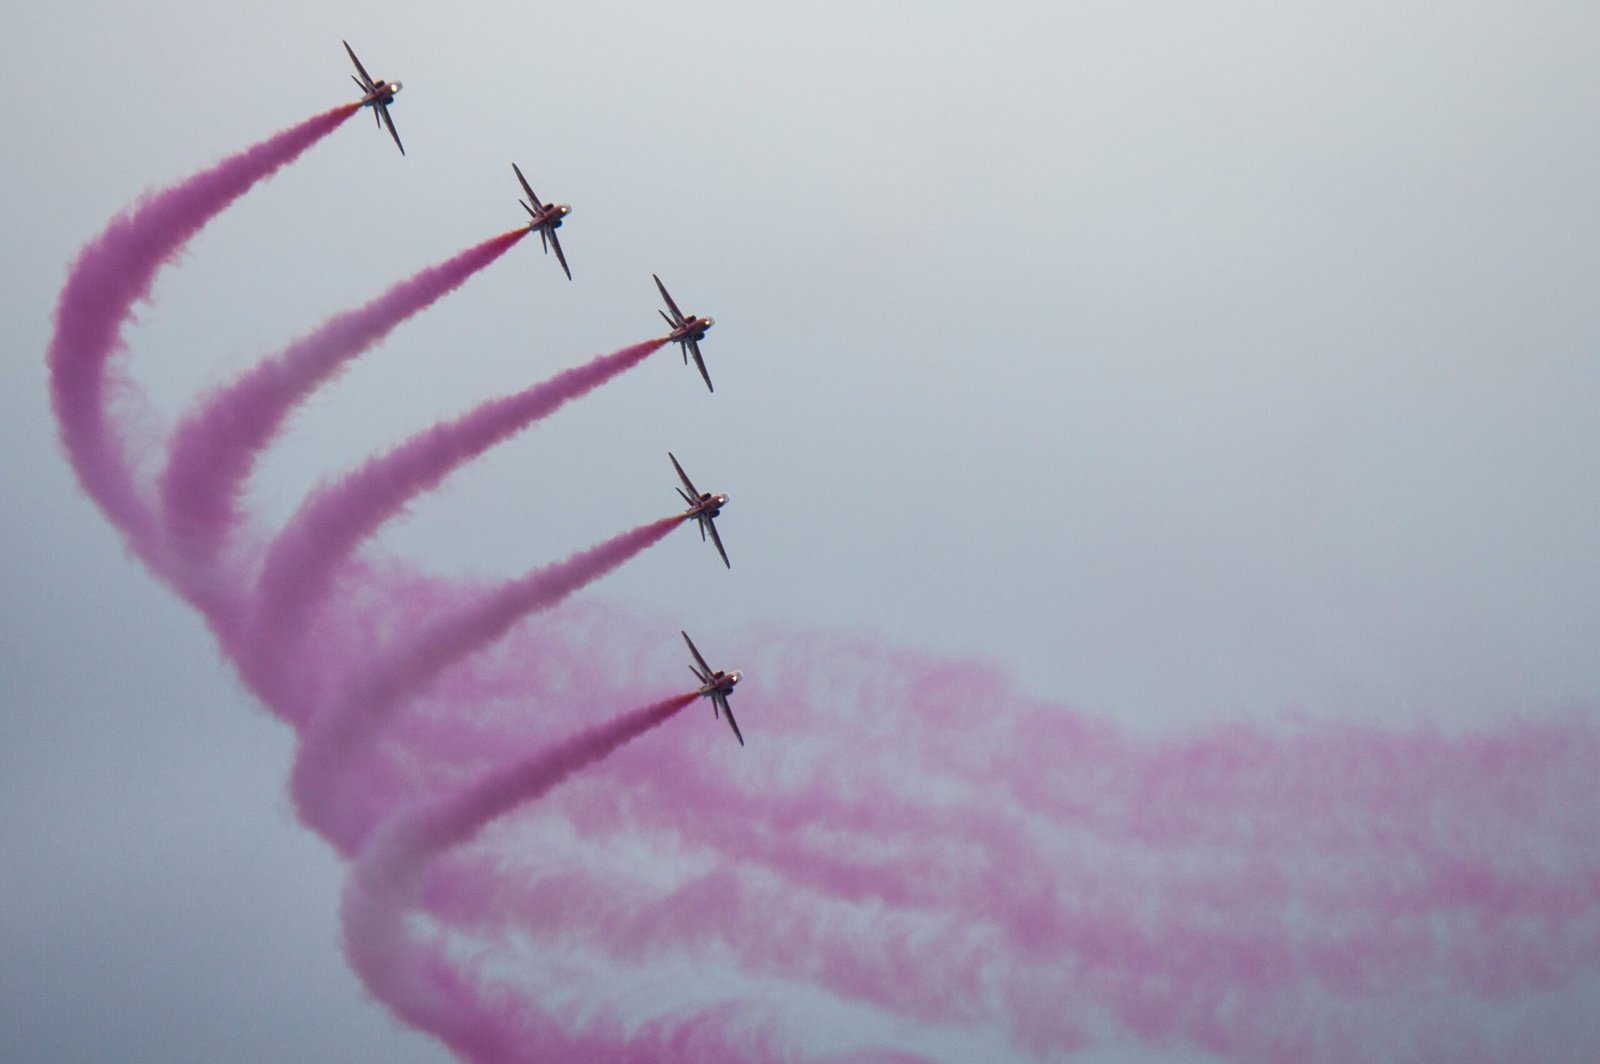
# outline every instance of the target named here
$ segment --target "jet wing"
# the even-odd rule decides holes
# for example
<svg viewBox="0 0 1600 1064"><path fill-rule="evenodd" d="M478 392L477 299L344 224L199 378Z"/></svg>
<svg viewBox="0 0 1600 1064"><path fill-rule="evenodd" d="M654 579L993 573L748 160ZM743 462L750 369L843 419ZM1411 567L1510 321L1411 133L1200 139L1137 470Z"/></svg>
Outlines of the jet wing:
<svg viewBox="0 0 1600 1064"><path fill-rule="evenodd" d="M375 83L368 74L351 48L346 41L342 42L361 77L361 81L364 91L370 92L376 87Z"/></svg>
<svg viewBox="0 0 1600 1064"><path fill-rule="evenodd" d="M690 338L685 341L688 352L693 356L695 363L707 386L709 391L715 393L696 340Z"/></svg>
<svg viewBox="0 0 1600 1064"><path fill-rule="evenodd" d="M716 698L720 705L722 711L726 714L726 718L741 747L745 745L741 732L731 711L731 707L726 695L720 694Z"/></svg>
<svg viewBox="0 0 1600 1064"><path fill-rule="evenodd" d="M390 116L387 105L376 101L373 106L381 117L383 124L387 127L402 155L406 153Z"/></svg>
<svg viewBox="0 0 1600 1064"><path fill-rule="evenodd" d="M679 630L696 661L705 674L704 678L706 682L710 681L712 671L685 631Z"/></svg>
<svg viewBox="0 0 1600 1064"><path fill-rule="evenodd" d="M673 313L673 325L682 325L686 319L662 283L657 275L651 274L664 300Z"/></svg>
<svg viewBox="0 0 1600 1064"><path fill-rule="evenodd" d="M711 538L727 568L731 569L731 565L713 520L708 516L703 521L703 528L708 530Z"/></svg>
<svg viewBox="0 0 1600 1064"><path fill-rule="evenodd" d="M543 204L534 192L517 164L513 163L513 168L522 186L525 190L531 202L536 206L542 208ZM531 207L529 213L533 213Z"/></svg>
<svg viewBox="0 0 1600 1064"><path fill-rule="evenodd" d="M688 491L692 505L699 499L700 495L673 454L669 450L669 458L672 462L677 472Z"/></svg>
<svg viewBox="0 0 1600 1064"><path fill-rule="evenodd" d="M556 233L554 228L548 229L549 241L552 248L569 281L573 278L566 261Z"/></svg>

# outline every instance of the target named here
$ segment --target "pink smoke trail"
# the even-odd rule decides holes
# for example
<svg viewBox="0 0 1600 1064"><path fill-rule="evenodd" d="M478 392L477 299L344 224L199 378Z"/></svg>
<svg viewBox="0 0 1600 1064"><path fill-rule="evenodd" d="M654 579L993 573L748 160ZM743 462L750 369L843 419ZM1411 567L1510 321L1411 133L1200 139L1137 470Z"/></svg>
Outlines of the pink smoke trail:
<svg viewBox="0 0 1600 1064"><path fill-rule="evenodd" d="M190 558L210 559L239 522L238 500L255 462L278 434L292 409L361 354L379 343L399 324L429 307L501 257L530 231L524 228L495 236L400 282L362 307L336 314L307 335L206 398L198 410L183 419L173 437L160 489L169 530Z"/></svg>
<svg viewBox="0 0 1600 1064"><path fill-rule="evenodd" d="M576 1030L529 999L513 997L463 976L438 947L421 941L406 925L407 910L415 906L426 866L441 853L465 842L511 810L540 798L573 775L674 716L698 697L693 691L629 712L549 747L535 757L495 771L451 797L403 810L388 821L363 848L348 881L342 905L346 955L368 989L407 1024L435 1035L462 1058L480 1064L531 1064L552 1059L657 1062L775 1061L789 1057L764 1031L732 1038L729 1007L709 1008L696 1016L644 1024L629 1034L610 1016ZM902 1054L877 1054L873 1059L909 1062L918 1059Z"/></svg>
<svg viewBox="0 0 1600 1064"><path fill-rule="evenodd" d="M303 628L306 613L324 592L336 571L361 542L401 511L410 500L436 486L446 475L503 441L638 364L666 342L656 338L598 357L517 393L485 402L458 418L435 425L331 484L324 485L306 499L268 550L258 582L256 627L280 645L287 645Z"/></svg>
<svg viewBox="0 0 1600 1064"><path fill-rule="evenodd" d="M206 224L256 184L289 163L355 113L359 105L347 104L308 119L167 189L144 197L136 206L118 216L80 254L70 271L55 311L56 329L48 350L52 405L63 444L81 485L140 557L159 570L162 566L158 525L151 507L134 481L125 442L107 422L107 393L119 385L108 365L123 344L121 333L137 303L148 300L154 278Z"/></svg>
<svg viewBox="0 0 1600 1064"><path fill-rule="evenodd" d="M361 848L350 884L354 891L372 897L386 895L410 901L405 895L414 892L417 873L436 854L467 841L487 824L524 803L536 800L577 772L601 760L626 743L661 724L700 697L698 692L688 692L636 709L586 729L532 758L490 774L450 798L403 811L393 818Z"/></svg>
<svg viewBox="0 0 1600 1064"><path fill-rule="evenodd" d="M369 816L383 811L370 809L356 764L361 753L399 705L425 692L445 669L503 637L517 621L536 611L550 609L581 588L606 575L663 538L685 519L681 513L646 524L512 581L444 617L423 625L402 617L400 624L411 628L391 653L353 679L343 696L318 713L304 733L293 773L292 792L303 819L343 852L352 854L372 825Z"/></svg>

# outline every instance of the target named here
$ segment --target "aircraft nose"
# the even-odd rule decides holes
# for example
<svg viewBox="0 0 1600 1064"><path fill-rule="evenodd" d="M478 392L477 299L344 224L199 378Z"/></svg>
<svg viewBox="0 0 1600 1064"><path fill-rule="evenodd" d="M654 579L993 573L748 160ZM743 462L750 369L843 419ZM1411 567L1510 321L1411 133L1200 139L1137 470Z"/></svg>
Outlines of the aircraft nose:
<svg viewBox="0 0 1600 1064"><path fill-rule="evenodd" d="M736 685L742 678L742 671L736 670L731 673L731 681Z"/></svg>
<svg viewBox="0 0 1600 1064"><path fill-rule="evenodd" d="M391 92L399 92L403 87L402 83L398 81L390 82L390 88Z"/></svg>

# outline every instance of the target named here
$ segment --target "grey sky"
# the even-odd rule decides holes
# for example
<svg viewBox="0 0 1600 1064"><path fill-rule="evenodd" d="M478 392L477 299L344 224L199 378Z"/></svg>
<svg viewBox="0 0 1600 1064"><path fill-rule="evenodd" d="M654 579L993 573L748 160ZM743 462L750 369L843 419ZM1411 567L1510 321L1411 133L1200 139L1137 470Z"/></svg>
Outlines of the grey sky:
<svg viewBox="0 0 1600 1064"><path fill-rule="evenodd" d="M715 397L669 352L454 479L383 544L448 572L513 573L670 509L670 445L702 486L734 496L721 525L735 568L728 575L690 534L675 536L599 589L713 632L751 620L873 630L918 648L994 659L1030 690L1150 731L1299 709L1316 716L1470 725L1592 706L1600 692L1600 509L1593 424L1600 397L1597 9L1576 3L582 5L438 6L177 3L14 8L0 15L4 264L0 374L0 590L0 1058L29 1062L286 1060L320 1044L332 1059L443 1060L366 1004L338 954L334 916L340 869L286 811L287 734L249 705L199 622L130 563L59 457L43 384L49 313L68 261L111 214L136 196L351 94L338 39L348 37L373 74L406 81L393 113L410 153L404 160L362 116L207 230L132 337L133 373L168 418L201 389L410 271L517 222L513 158L544 197L574 205L563 235L575 281L526 245L386 343L317 400L264 470L253 503L279 517L318 479L435 417L655 332L653 270L685 307L718 318L705 349Z"/></svg>

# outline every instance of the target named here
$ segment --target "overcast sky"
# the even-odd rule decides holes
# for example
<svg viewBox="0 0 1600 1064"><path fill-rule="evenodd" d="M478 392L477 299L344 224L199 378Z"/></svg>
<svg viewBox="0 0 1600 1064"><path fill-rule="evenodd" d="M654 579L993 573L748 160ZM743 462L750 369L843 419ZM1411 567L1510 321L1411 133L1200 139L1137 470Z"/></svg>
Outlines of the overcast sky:
<svg viewBox="0 0 1600 1064"><path fill-rule="evenodd" d="M340 865L287 811L290 734L251 704L198 620L135 565L71 478L48 414L43 354L65 266L113 213L139 195L353 94L339 40L349 38L372 74L406 82L393 110L408 156L360 116L205 231L131 336L131 372L168 419L205 388L408 272L519 222L513 159L543 197L574 205L562 237L575 280L526 243L375 351L314 402L258 477L251 505L280 520L318 479L439 416L657 332L653 270L686 310L717 317L705 351L715 396L670 351L463 473L382 544L441 573L511 574L672 509L669 445L702 487L733 495L721 525L733 572L683 532L609 579L596 593L714 634L755 622L868 632L930 653L992 660L1020 687L1139 732L1166 733L1282 714L1467 728L1592 708L1600 696L1600 506L1593 425L1600 402L1600 140L1600 9L1581 3L912 3L548 5L152 4L13 5L0 14L1 171L0 434L0 1059L46 1063L298 1059L444 1061L444 1051L366 1004L337 947Z"/></svg>

